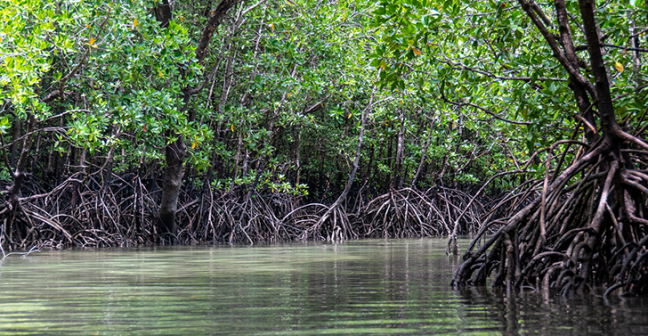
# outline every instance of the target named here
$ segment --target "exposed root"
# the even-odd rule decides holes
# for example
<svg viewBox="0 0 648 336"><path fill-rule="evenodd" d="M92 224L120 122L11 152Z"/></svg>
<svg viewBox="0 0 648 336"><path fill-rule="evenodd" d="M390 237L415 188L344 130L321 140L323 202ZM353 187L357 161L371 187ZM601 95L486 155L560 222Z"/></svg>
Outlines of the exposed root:
<svg viewBox="0 0 648 336"><path fill-rule="evenodd" d="M391 191L364 204L356 202L351 211L343 201L328 205L316 203L299 205L299 198L291 195L262 191L252 194L239 190L225 193L209 188L198 191L186 191L180 195L177 217L180 228L175 236L157 233L159 190L148 176L114 176L109 187L100 188L101 183L94 180L95 175L78 172L48 192L35 190L35 185L29 184L31 196L21 198L20 209L14 219L0 213L0 223L4 229L4 246L9 250L27 250L34 246L42 248L89 247L121 247L160 244L250 244L298 240L340 241L361 238L397 238L442 236L451 233L453 220L462 210L467 209L458 228L459 233L477 233L485 207L480 200L468 205L471 197L462 191L440 187L424 191L408 188Z"/></svg>
<svg viewBox="0 0 648 336"><path fill-rule="evenodd" d="M457 286L469 284L485 284L487 277L494 273L492 285L511 291L519 290L524 287L555 289L566 295L590 290L592 286L602 286L610 288L606 295L622 287L624 295L648 294L648 224L647 215L648 177L645 172L648 157L644 152L623 155L608 142L601 141L585 154L559 173L560 163L551 175L550 162L557 158L552 155L555 145L550 148L547 161L545 179L532 182L526 190L519 190L517 203L525 205L507 217L488 221L483 228L495 223L504 225L478 248L474 241L464 256L464 261L455 273L452 283ZM481 232L475 241L483 237Z"/></svg>
<svg viewBox="0 0 648 336"><path fill-rule="evenodd" d="M397 190L392 190L388 193L377 197L358 211L357 220L360 231L359 236L368 238L407 237L424 237L449 235L453 229L453 221L464 208L468 209L463 221L458 224L458 232L463 234L474 233L478 230L481 216L484 212L484 206L479 202L468 205L470 196L457 190L440 187L423 192L408 188Z"/></svg>

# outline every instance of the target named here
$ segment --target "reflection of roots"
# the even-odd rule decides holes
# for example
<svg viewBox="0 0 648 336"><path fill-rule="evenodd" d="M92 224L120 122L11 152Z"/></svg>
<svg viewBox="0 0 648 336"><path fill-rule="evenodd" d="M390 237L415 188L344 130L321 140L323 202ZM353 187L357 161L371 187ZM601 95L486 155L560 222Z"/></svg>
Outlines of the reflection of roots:
<svg viewBox="0 0 648 336"><path fill-rule="evenodd" d="M608 286L608 294L618 288L623 288L626 293L640 294L648 292L648 250L646 194L648 194L648 176L644 170L627 168L630 160L635 165L646 166L647 152L637 151L614 152L606 141L599 144L560 173L550 172L548 160L545 178L523 193L517 201L527 205L511 216L486 223L485 227L495 222L505 224L478 249L475 245L483 234L479 234L471 245L453 279L454 285L485 284L487 277L494 272L493 286L515 290L524 287L559 289L563 294L588 290L593 286Z"/></svg>

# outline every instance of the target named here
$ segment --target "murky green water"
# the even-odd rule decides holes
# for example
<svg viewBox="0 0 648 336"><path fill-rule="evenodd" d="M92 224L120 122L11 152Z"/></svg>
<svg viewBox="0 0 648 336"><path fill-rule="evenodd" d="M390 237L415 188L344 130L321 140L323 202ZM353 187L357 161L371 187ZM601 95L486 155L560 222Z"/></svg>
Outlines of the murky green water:
<svg viewBox="0 0 648 336"><path fill-rule="evenodd" d="M377 240L355 241L337 245L323 244L299 244L253 247L193 247L44 252L26 257L9 257L0 267L0 335L335 335L368 334L425 335L436 334L493 335L539 334L550 335L648 335L648 301L644 299L616 300L606 303L598 296L581 299L546 298L532 292L513 300L485 288L454 291L448 285L458 260L443 255L445 240L425 239L421 240Z"/></svg>

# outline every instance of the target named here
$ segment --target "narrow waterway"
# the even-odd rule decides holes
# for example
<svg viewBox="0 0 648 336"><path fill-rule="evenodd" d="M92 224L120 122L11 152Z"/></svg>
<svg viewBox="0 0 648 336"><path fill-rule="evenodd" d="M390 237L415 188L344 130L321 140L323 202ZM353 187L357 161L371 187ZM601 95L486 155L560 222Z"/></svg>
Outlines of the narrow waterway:
<svg viewBox="0 0 648 336"><path fill-rule="evenodd" d="M521 335L525 334L562 335L648 335L648 299L613 299L607 302L597 295L580 298L566 298L529 293L511 299L488 288L453 290L448 285L459 260L444 256L444 239L421 239L417 240L375 240L353 241L335 245L314 243L248 247L244 246L187 247L40 252L24 258L12 256L0 265L0 335L325 335L376 334L417 335L443 334L454 335Z"/></svg>

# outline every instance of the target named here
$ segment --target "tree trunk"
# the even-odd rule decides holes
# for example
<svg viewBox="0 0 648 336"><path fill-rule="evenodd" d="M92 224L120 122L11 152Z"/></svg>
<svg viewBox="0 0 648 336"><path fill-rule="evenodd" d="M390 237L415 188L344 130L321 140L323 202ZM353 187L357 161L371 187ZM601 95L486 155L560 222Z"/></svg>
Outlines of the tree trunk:
<svg viewBox="0 0 648 336"><path fill-rule="evenodd" d="M597 127L591 106L590 99L588 98L586 88L581 85L577 80L574 75L570 75L570 79L569 86L574 94L577 106L585 124L585 135L589 143L594 143L598 140ZM555 1L555 5L560 35L560 42L564 51L565 57L575 70L579 68L578 60L574 46L565 3L563 0Z"/></svg>
<svg viewBox="0 0 648 336"><path fill-rule="evenodd" d="M170 6L168 0L162 0L162 1L154 10L155 15L158 22L160 22L160 26L164 28L168 27L169 22L172 18L172 14Z"/></svg>
<svg viewBox="0 0 648 336"><path fill-rule="evenodd" d="M635 83L635 88L639 89L643 83L643 81L640 73L641 69L641 58L640 54L638 50L632 50L633 66L633 75ZM628 16L630 20L631 24L629 31L631 38L631 44L632 48L636 49L640 47L639 36L635 33L641 29L637 28L635 20L632 17L633 12L628 12Z"/></svg>
<svg viewBox="0 0 648 336"><path fill-rule="evenodd" d="M12 127L12 136L13 141L10 147L10 160L9 164L12 166L16 166L16 161L18 157L18 145L19 141L16 140L22 136L22 121L16 117Z"/></svg>
<svg viewBox="0 0 648 336"><path fill-rule="evenodd" d="M595 16L595 4L593 0L579 0L581 15L583 20L592 70L595 80L596 95L598 100L598 108L603 129L607 138L611 140L622 132L617 122L612 101L608 76L603 58Z"/></svg>
<svg viewBox="0 0 648 336"><path fill-rule="evenodd" d="M386 177L384 184L386 190L384 191L388 191L391 186L392 181L393 167L393 158L392 154L393 144L393 137L389 136L387 151L387 156L389 171Z"/></svg>
<svg viewBox="0 0 648 336"><path fill-rule="evenodd" d="M393 188L400 189L402 185L403 175L403 169L405 149L405 134L404 130L405 120L405 114L401 111L402 115L399 129L397 133L397 145L394 171Z"/></svg>
<svg viewBox="0 0 648 336"><path fill-rule="evenodd" d="M574 140L560 140L549 149L546 172L541 196L528 194L527 199L532 201L514 214L503 219L506 224L475 252L471 251L480 237L475 239L453 279L452 284L464 284L475 268L475 262L486 255L486 251L497 241L501 248L505 243L507 255L488 255L480 268L487 269L495 262L499 263L494 285L519 289L529 283L544 289L561 288L562 295L588 290L596 286L610 286L604 296L621 287L629 294L645 294L648 290L646 286L645 255L641 251L648 241L645 235L645 208L646 178L640 170L635 168L636 162L643 164L648 146L644 140L624 131L617 121L610 86L610 75L606 66L601 41L601 32L596 19L597 7L594 0L578 0L594 83L590 82L570 60L570 43L563 43L563 49L559 48L552 34L537 16L537 4L524 0L519 0L521 6L543 35L557 58L570 75L571 88L582 88L593 103L598 113L594 113L601 128L600 140L590 146L587 152L559 173L560 161L553 178L548 179L552 150L561 143L568 143ZM564 0L555 0L563 41L570 41ZM590 171L580 176L572 186L576 188L568 197L564 197L567 184L580 171ZM640 159L629 156L628 151L633 151ZM595 132L595 125L587 125ZM577 101L580 95L575 91ZM519 234L524 236L521 243ZM540 268L537 262L544 263Z"/></svg>
<svg viewBox="0 0 648 336"><path fill-rule="evenodd" d="M177 140L166 146L165 151L166 166L164 176L159 216L160 220L158 231L159 234L169 233L175 235L177 231L176 216L178 198L183 176L183 166L187 148L181 135L173 134L169 134L173 137L177 137ZM196 51L196 55L198 63L202 63L205 57L209 43L215 31L222 21L229 9L242 0L222 0L216 9L211 11L209 20L203 32ZM156 18L160 23L162 27L166 27L172 15L168 0L163 0L161 4L155 10ZM202 86L197 89L185 88L184 100L186 105L191 96L199 92Z"/></svg>
<svg viewBox="0 0 648 336"><path fill-rule="evenodd" d="M27 128L25 134L22 144L22 147L16 163L16 168L13 174L13 183L8 191L8 217L9 219L7 228L8 228L10 232L2 232L7 237L11 236L11 230L17 229L22 239L27 229L23 226L17 228L15 220L20 208L20 190L25 179L28 175L26 169L32 143L33 137L32 131L34 130L36 122L35 118L32 114L28 114ZM1 213L5 211L0 211Z"/></svg>
<svg viewBox="0 0 648 336"><path fill-rule="evenodd" d="M202 63L206 55L207 48L213 35L215 31L222 22L226 14L231 8L242 0L222 0L216 8L210 12L210 15L207 24L203 30L201 38L200 38L196 52L196 56L199 63Z"/></svg>
<svg viewBox="0 0 648 336"><path fill-rule="evenodd" d="M325 222L336 209L338 207L344 202L350 191L359 167L361 152L366 126L367 115L373 107L373 101L376 90L376 87L374 87L367 107L362 111L361 118L361 127L359 132L357 148L352 170L349 175L344 189L340 195L319 220L317 226L318 226ZM335 231L336 227L332 230Z"/></svg>
<svg viewBox="0 0 648 336"><path fill-rule="evenodd" d="M294 149L295 174L294 182L296 187L300 184L300 180L301 158L301 124L297 124L295 132L296 136L296 143Z"/></svg>
<svg viewBox="0 0 648 336"><path fill-rule="evenodd" d="M166 166L164 176L160 209L160 225L158 233L163 234L167 233L175 235L177 231L176 219L177 205L180 188L182 184L184 159L185 159L187 149L182 138L178 137L176 141L166 146L165 150Z"/></svg>
<svg viewBox="0 0 648 336"><path fill-rule="evenodd" d="M411 183L411 188L415 188L418 180L421 175L425 162L425 161L427 154L428 149L431 143L433 132L432 132L434 125L435 120L430 121L430 127L427 140L425 142L422 147L421 159L418 167Z"/></svg>

